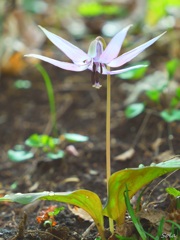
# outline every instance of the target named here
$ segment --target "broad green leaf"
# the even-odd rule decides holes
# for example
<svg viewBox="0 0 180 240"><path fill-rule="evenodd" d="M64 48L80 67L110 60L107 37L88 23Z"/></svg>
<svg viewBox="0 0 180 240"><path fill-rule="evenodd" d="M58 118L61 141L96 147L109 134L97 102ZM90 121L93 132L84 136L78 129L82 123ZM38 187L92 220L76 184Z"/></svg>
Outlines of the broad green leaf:
<svg viewBox="0 0 180 240"><path fill-rule="evenodd" d="M123 73L116 75L122 79L126 80L130 80L131 79L136 80L142 78L145 74L147 70L147 67L140 67L142 68L133 69ZM149 63L149 61L144 61L136 63L136 65L148 65ZM135 65L130 65L133 66Z"/></svg>
<svg viewBox="0 0 180 240"><path fill-rule="evenodd" d="M125 116L128 118L133 118L139 115L144 111L145 107L143 103L136 103L129 105L125 110Z"/></svg>
<svg viewBox="0 0 180 240"><path fill-rule="evenodd" d="M33 202L37 200L45 200L63 202L65 203L74 205L79 207L86 211L93 219L95 223L102 238L103 240L104 232L104 224L102 210L102 206L101 201L97 194L94 193L90 191L81 189L83 190L79 190L72 192L51 192L45 191L47 192L33 193L21 194L21 193L5 195L4 197L0 198L0 201L4 201L15 202L23 204L28 204Z"/></svg>
<svg viewBox="0 0 180 240"><path fill-rule="evenodd" d="M117 172L111 175L108 185L108 198L107 203L103 211L104 215L109 217L116 221L118 225L123 224L124 222L126 210L126 205L124 199L124 193L126 189L126 185L127 185L129 192L129 198L131 199L137 191L153 180L167 173L173 172L174 171L178 169L180 169L180 160L179 158L175 158L171 160L169 160L169 161L157 164L152 164L152 166L130 169L125 169Z"/></svg>
<svg viewBox="0 0 180 240"><path fill-rule="evenodd" d="M180 100L176 97L174 97L170 100L170 104L169 104L171 108L175 108L179 103Z"/></svg>
<svg viewBox="0 0 180 240"><path fill-rule="evenodd" d="M10 149L12 150L8 150L8 157L11 161L16 162L21 162L32 158L34 155L32 152L30 152L23 150L14 150Z"/></svg>
<svg viewBox="0 0 180 240"><path fill-rule="evenodd" d="M173 6L176 7L180 6L180 4L179 0L148 0L147 3L147 9L146 20L145 18L146 23L150 25L154 25L157 24L158 21L164 17L167 16L167 10L169 6Z"/></svg>
<svg viewBox="0 0 180 240"><path fill-rule="evenodd" d="M62 158L66 155L65 154L63 150L59 150L59 151L55 153L51 152L50 151L47 155L47 157L54 160Z"/></svg>
<svg viewBox="0 0 180 240"><path fill-rule="evenodd" d="M175 73L177 69L180 64L180 60L176 59L173 59L171 60L166 63L166 67L168 74L168 79L171 80L174 76Z"/></svg>
<svg viewBox="0 0 180 240"><path fill-rule="evenodd" d="M171 109L173 110L165 110L161 112L160 111L160 116L162 117L164 121L168 122L172 122L180 120L180 110L176 109Z"/></svg>
<svg viewBox="0 0 180 240"><path fill-rule="evenodd" d="M83 142L88 141L88 137L87 136L79 135L81 134L70 133L66 133L62 135L65 139L66 141L71 142Z"/></svg>
<svg viewBox="0 0 180 240"><path fill-rule="evenodd" d="M145 93L148 98L153 101L157 103L159 102L161 92L160 91L156 89L151 89L153 90L147 90Z"/></svg>
<svg viewBox="0 0 180 240"><path fill-rule="evenodd" d="M176 89L176 96L180 101L180 87L179 87L177 88Z"/></svg>
<svg viewBox="0 0 180 240"><path fill-rule="evenodd" d="M170 188L166 188L166 192L175 197L175 198L180 197L180 191L172 187L168 187Z"/></svg>
<svg viewBox="0 0 180 240"><path fill-rule="evenodd" d="M31 88L31 82L29 80L25 80L19 79L20 80L16 80L14 84L14 86L18 89L27 89Z"/></svg>
<svg viewBox="0 0 180 240"><path fill-rule="evenodd" d="M117 15L116 14L120 13L121 8L117 7L118 6L108 5L103 5L99 3L95 2L88 2L81 3L78 9L79 13L83 16L89 17L98 16L104 14L110 15L113 14Z"/></svg>
<svg viewBox="0 0 180 240"><path fill-rule="evenodd" d="M34 134L30 136L25 142L26 145L30 147L38 147L36 148L45 147L50 147L51 149L55 147L55 145L59 144L60 140L58 138L54 138L47 135L42 135Z"/></svg>
<svg viewBox="0 0 180 240"><path fill-rule="evenodd" d="M59 208L55 208L52 212L48 212L48 215L51 216L55 216L59 214L59 213L65 209L64 207L57 207Z"/></svg>
<svg viewBox="0 0 180 240"><path fill-rule="evenodd" d="M48 8L48 4L45 1L41 0L34 0L28 1L30 0L25 0L21 3L23 7L23 8L25 11L29 11L37 14L42 14L46 12Z"/></svg>

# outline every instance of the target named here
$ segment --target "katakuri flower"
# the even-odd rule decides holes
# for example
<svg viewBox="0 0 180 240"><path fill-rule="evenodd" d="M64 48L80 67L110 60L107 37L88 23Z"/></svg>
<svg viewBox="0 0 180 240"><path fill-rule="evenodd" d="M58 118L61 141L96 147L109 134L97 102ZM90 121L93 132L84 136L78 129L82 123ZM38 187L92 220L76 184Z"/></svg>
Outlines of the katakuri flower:
<svg viewBox="0 0 180 240"><path fill-rule="evenodd" d="M131 26L131 24L116 34L111 40L105 49L103 49L103 44L101 40L101 37L97 37L94 41L92 41L89 47L88 53L86 53L82 50L77 47L66 40L52 33L45 29L40 26L42 30L52 43L62 51L68 57L72 60L72 63L60 61L36 54L29 54L24 56L29 57L33 57L44 61L63 69L78 72L88 69L92 72L92 83L94 88L100 88L101 86L98 79L98 73L105 75L112 75L121 73L126 72L130 70L139 68L147 66L145 65L137 65L130 67L111 71L110 68L115 68L120 67L130 61L147 48L160 38L164 33L133 49L119 56L118 56L122 45L125 38L128 30Z"/></svg>

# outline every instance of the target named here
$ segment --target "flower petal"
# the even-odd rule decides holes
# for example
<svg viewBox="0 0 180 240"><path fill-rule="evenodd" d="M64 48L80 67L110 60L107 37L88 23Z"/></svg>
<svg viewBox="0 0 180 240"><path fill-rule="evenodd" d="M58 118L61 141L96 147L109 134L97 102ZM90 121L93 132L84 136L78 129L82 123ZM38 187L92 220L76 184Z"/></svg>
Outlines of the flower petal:
<svg viewBox="0 0 180 240"><path fill-rule="evenodd" d="M136 69L139 68L146 67L149 65L136 65L134 66L118 70L110 71L109 71L104 67L103 66L103 70L102 74L105 75L110 74L108 75L113 75L118 74L129 71L130 70Z"/></svg>
<svg viewBox="0 0 180 240"><path fill-rule="evenodd" d="M29 55L25 55L25 57L32 57L42 60L58 67L63 69L77 72L83 71L87 69L90 63L85 64L81 65L77 65L73 63L69 63L56 60L50 58L35 54L27 54Z"/></svg>
<svg viewBox="0 0 180 240"><path fill-rule="evenodd" d="M118 56L120 50L123 42L126 36L127 32L132 25L129 25L114 36L109 43L102 54L101 55L99 59L99 62L107 64L108 63Z"/></svg>
<svg viewBox="0 0 180 240"><path fill-rule="evenodd" d="M94 58L94 60L99 59L99 58L103 51L103 46L102 42L96 39L93 41L92 41L89 47L88 51L88 55L92 58Z"/></svg>
<svg viewBox="0 0 180 240"><path fill-rule="evenodd" d="M110 62L108 65L110 67L118 67L123 65L128 62L134 58L148 47L154 43L156 41L163 35L165 34L165 32L160 35L141 45L135 48L128 52L123 54Z"/></svg>
<svg viewBox="0 0 180 240"><path fill-rule="evenodd" d="M40 26L39 26L52 43L57 47L74 62L82 62L90 58L85 52L77 47L66 40L50 32L44 28Z"/></svg>

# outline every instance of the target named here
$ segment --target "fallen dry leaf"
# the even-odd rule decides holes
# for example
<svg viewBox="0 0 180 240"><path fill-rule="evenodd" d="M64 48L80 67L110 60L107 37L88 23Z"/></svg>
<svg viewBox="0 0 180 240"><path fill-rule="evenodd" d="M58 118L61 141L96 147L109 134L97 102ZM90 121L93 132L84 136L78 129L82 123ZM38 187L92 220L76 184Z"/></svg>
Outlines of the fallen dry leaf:
<svg viewBox="0 0 180 240"><path fill-rule="evenodd" d="M9 58L7 62L4 62L1 67L1 71L6 74L17 75L24 70L27 65L25 61L24 60L23 54L20 52L14 52Z"/></svg>
<svg viewBox="0 0 180 240"><path fill-rule="evenodd" d="M157 151L161 145L165 140L166 139L161 138L157 138L152 144L151 146L152 150Z"/></svg>
<svg viewBox="0 0 180 240"><path fill-rule="evenodd" d="M134 148L130 148L130 149L119 155L114 158L114 160L123 161L125 161L132 158L134 156L135 152Z"/></svg>
<svg viewBox="0 0 180 240"><path fill-rule="evenodd" d="M69 210L75 215L78 216L84 220L87 221L93 222L93 220L89 214L81 208L80 208L76 206L74 206L68 205Z"/></svg>
<svg viewBox="0 0 180 240"><path fill-rule="evenodd" d="M8 12L4 9L4 14L7 16L4 19L2 26L2 32L0 38L0 42L1 48L0 55L1 61L0 65L0 69L4 74L13 75L17 75L21 73L27 67L27 63L24 59L24 54L28 52L35 51L39 49L45 41L45 37L38 27L33 18L32 18L24 11L17 6Z"/></svg>
<svg viewBox="0 0 180 240"><path fill-rule="evenodd" d="M147 210L149 209L145 210L144 210L138 213L138 215L141 219L145 219L149 221L152 225L154 225L158 226L160 221L161 221L164 216L165 220L167 216L168 218L168 213L164 211L160 210L153 209ZM166 233L170 233L171 229L171 224L166 222L165 222L163 226L163 232Z"/></svg>
<svg viewBox="0 0 180 240"><path fill-rule="evenodd" d="M70 177L65 179L60 183L76 182L80 182L80 179L77 177Z"/></svg>
<svg viewBox="0 0 180 240"><path fill-rule="evenodd" d="M170 150L168 150L164 152L159 154L159 155L155 157L155 161L159 163L159 162L163 162L170 159L173 155L172 151Z"/></svg>
<svg viewBox="0 0 180 240"><path fill-rule="evenodd" d="M166 216L166 212L159 210L152 209L150 210L146 209L148 210L144 210L138 213L138 215L141 219L145 219L149 221L153 224L159 224L160 220L164 217Z"/></svg>

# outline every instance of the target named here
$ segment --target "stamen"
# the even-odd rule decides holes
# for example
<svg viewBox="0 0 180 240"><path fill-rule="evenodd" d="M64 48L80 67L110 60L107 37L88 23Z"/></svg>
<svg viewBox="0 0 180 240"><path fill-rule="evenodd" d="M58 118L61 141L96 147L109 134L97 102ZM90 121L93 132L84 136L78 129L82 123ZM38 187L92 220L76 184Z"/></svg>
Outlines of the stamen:
<svg viewBox="0 0 180 240"><path fill-rule="evenodd" d="M96 70L97 67L95 63L93 63L93 66L92 71L93 69L91 76L92 86L98 89L101 87L100 82L99 84L98 73Z"/></svg>
<svg viewBox="0 0 180 240"><path fill-rule="evenodd" d="M100 62L100 72L102 75L103 69L102 64Z"/></svg>
<svg viewBox="0 0 180 240"><path fill-rule="evenodd" d="M95 80L96 76L95 78L96 72L96 66L94 62L93 64L91 76L91 80L93 85L94 85L96 81Z"/></svg>
<svg viewBox="0 0 180 240"><path fill-rule="evenodd" d="M97 82L99 83L95 83L92 87L93 87L97 89L101 88L103 86L99 84L101 83Z"/></svg>

